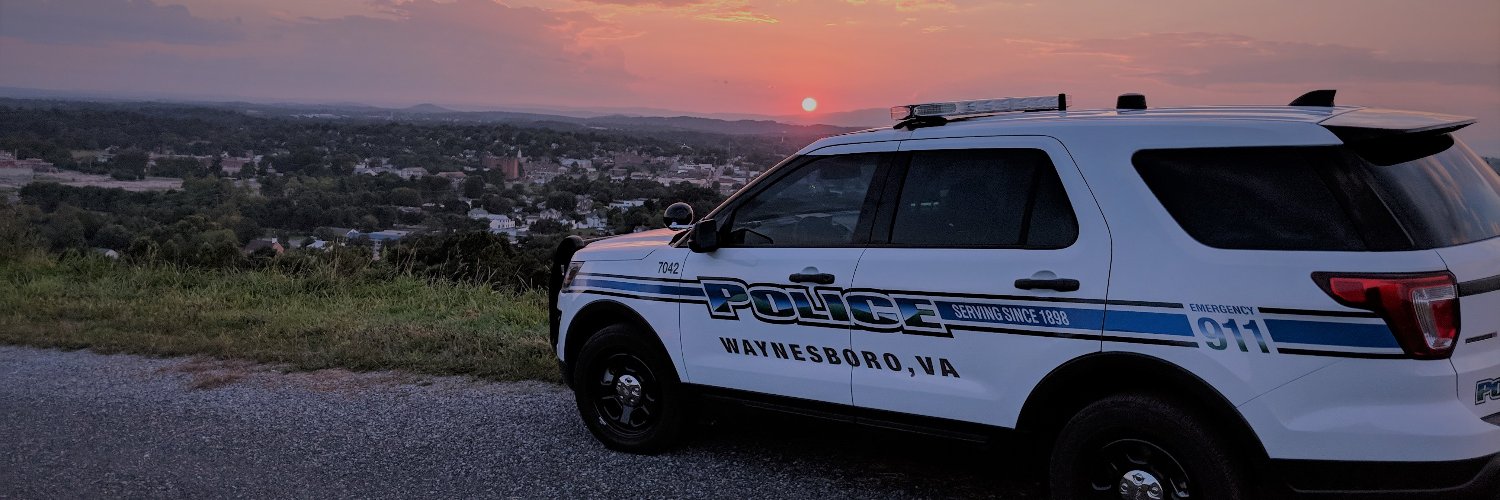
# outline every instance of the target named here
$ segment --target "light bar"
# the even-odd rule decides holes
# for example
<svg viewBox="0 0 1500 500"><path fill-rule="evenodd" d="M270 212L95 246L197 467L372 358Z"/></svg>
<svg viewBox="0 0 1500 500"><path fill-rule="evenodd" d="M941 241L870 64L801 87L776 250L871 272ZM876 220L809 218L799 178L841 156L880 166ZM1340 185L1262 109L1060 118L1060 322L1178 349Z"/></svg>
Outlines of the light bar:
<svg viewBox="0 0 1500 500"><path fill-rule="evenodd" d="M1007 112L1065 110L1067 102L1066 93L1052 96L1018 97L905 105L890 108L891 116L893 120L904 120L920 117L938 117L987 114Z"/></svg>

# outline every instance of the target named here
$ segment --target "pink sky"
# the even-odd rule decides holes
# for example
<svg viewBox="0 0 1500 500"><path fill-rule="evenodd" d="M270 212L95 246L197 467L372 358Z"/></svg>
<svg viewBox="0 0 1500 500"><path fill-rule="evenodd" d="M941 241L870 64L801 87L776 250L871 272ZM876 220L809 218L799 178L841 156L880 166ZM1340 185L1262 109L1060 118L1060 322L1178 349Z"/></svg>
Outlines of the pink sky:
<svg viewBox="0 0 1500 500"><path fill-rule="evenodd" d="M1477 116L1482 123L1464 135L1483 152L1500 155L1500 3L1493 0L1260 0L1251 2L1159 1L1109 2L1084 1L1010 2L950 0L743 1L739 0L154 0L5 0L0 9L0 85L206 98L360 102L392 106L429 102L455 106L508 105L659 108L701 113L724 112L806 116L920 101L1068 92L1082 106L1109 106L1121 92L1145 92L1151 105L1284 103L1307 89L1338 87L1340 103L1415 109ZM821 102L818 111L804 115L799 104L808 95Z"/></svg>

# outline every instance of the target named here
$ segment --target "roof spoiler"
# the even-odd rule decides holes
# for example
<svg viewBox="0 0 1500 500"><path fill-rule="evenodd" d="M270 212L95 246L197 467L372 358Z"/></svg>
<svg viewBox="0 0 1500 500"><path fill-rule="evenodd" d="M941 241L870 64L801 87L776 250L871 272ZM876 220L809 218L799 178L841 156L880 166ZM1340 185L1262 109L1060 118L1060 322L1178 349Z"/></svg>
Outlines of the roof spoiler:
<svg viewBox="0 0 1500 500"><path fill-rule="evenodd" d="M1364 108L1337 114L1318 123L1328 129L1346 143L1359 142L1396 136L1413 135L1438 135L1450 133L1477 122L1474 118L1453 115L1419 112Z"/></svg>

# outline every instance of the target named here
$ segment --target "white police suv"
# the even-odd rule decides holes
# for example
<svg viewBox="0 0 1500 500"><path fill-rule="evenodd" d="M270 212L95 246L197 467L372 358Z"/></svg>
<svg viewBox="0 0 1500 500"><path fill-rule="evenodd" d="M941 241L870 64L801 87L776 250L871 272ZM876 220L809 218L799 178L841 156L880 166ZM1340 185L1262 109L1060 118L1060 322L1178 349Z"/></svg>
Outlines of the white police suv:
<svg viewBox="0 0 1500 500"><path fill-rule="evenodd" d="M662 451L680 435L688 412L707 396L880 426L981 440L1012 431L1046 460L1051 494L1057 498L1273 498L1309 494L1500 499L1500 175L1450 133L1474 121L1454 116L1333 105L1333 91L1314 91L1285 106L1148 109L1141 95L1122 95L1116 110L1068 110L1065 96L936 103L893 108L897 126L825 138L780 163L695 223L685 204L668 210L672 228L588 242L566 239L553 260L552 341L587 428L611 449L643 453Z"/></svg>

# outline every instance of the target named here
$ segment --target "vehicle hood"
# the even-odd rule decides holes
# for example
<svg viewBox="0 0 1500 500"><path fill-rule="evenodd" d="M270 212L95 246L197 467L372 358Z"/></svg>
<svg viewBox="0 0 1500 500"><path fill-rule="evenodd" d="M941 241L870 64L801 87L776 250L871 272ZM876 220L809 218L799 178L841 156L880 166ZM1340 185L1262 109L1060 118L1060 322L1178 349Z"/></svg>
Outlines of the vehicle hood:
<svg viewBox="0 0 1500 500"><path fill-rule="evenodd" d="M677 231L669 229L659 229L632 234L617 236L591 242L574 256L572 260L583 261L638 260L648 256L657 249L667 247Z"/></svg>

